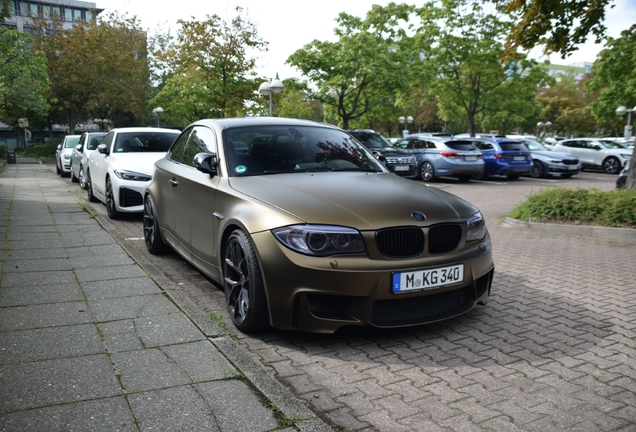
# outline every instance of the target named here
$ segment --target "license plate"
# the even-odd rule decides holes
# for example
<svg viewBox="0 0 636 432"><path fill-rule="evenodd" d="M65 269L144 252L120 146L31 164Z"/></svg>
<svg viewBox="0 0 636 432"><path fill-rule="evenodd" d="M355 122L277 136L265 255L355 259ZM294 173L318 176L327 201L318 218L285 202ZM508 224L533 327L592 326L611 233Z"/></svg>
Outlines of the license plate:
<svg viewBox="0 0 636 432"><path fill-rule="evenodd" d="M398 165L394 167L394 171L407 171L411 168L407 165Z"/></svg>
<svg viewBox="0 0 636 432"><path fill-rule="evenodd" d="M526 157L524 156L513 156L513 160L522 161L522 160L526 160Z"/></svg>
<svg viewBox="0 0 636 432"><path fill-rule="evenodd" d="M574 165L570 166L569 165L568 170L577 170L578 168L578 166Z"/></svg>
<svg viewBox="0 0 636 432"><path fill-rule="evenodd" d="M450 266L431 269L426 269L410 272L397 272L393 274L392 292L396 293L420 290L427 290L462 283L464 279L464 264Z"/></svg>
<svg viewBox="0 0 636 432"><path fill-rule="evenodd" d="M475 156L466 156L465 159L467 161L476 161L477 159L477 157Z"/></svg>

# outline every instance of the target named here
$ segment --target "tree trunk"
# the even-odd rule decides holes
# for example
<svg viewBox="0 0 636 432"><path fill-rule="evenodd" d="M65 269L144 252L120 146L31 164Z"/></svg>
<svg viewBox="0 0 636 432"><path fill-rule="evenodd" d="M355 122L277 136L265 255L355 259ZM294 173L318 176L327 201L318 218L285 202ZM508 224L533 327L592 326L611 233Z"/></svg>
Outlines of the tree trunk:
<svg viewBox="0 0 636 432"><path fill-rule="evenodd" d="M635 189L636 189L636 156L632 155L630 159L628 173L626 181L626 188Z"/></svg>

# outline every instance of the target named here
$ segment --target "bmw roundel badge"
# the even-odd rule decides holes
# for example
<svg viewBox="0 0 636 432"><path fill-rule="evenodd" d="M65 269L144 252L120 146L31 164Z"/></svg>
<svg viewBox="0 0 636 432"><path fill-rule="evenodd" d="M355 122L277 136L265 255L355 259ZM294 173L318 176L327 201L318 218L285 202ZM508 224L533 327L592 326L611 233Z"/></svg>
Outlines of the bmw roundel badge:
<svg viewBox="0 0 636 432"><path fill-rule="evenodd" d="M411 217L419 221L424 221L426 220L426 216L422 213L418 211L414 211L412 212L411 213Z"/></svg>

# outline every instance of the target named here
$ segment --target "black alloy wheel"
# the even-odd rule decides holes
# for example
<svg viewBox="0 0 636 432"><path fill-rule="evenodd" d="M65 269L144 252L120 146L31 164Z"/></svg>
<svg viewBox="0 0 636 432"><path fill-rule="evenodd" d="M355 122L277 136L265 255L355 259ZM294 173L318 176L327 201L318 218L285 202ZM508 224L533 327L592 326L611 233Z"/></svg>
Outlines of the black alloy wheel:
<svg viewBox="0 0 636 432"><path fill-rule="evenodd" d="M621 165L619 160L615 157L607 157L603 162L603 170L608 174L617 174L619 173L621 169Z"/></svg>
<svg viewBox="0 0 636 432"><path fill-rule="evenodd" d="M93 193L93 190L91 178L90 171L87 171L86 180L86 182L87 198L89 202L97 202L99 201L95 196Z"/></svg>
<svg viewBox="0 0 636 432"><path fill-rule="evenodd" d="M144 201L143 220L144 238L147 249L152 254L159 255L167 251L167 246L162 237L159 227L158 220L154 204L150 196L147 196Z"/></svg>
<svg viewBox="0 0 636 432"><path fill-rule="evenodd" d="M110 178L106 178L106 202L107 212L110 219L116 220L121 218L121 213L116 210L116 204L113 192L112 184Z"/></svg>
<svg viewBox="0 0 636 432"><path fill-rule="evenodd" d="M534 178L541 178L545 177L545 170L542 162L541 162L537 160L533 161L533 166L530 173L530 176Z"/></svg>
<svg viewBox="0 0 636 432"><path fill-rule="evenodd" d="M229 315L237 329L245 333L251 333L261 331L268 327L269 317L261 271L253 245L245 233L240 230L234 230L227 240L224 251L224 258L222 266L225 292Z"/></svg>

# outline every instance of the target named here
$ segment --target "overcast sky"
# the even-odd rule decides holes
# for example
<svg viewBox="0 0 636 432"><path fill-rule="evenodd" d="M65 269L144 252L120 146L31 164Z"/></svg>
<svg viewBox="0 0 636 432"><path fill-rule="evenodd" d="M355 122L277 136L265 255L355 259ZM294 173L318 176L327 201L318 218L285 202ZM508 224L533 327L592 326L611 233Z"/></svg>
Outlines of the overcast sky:
<svg viewBox="0 0 636 432"><path fill-rule="evenodd" d="M272 78L278 72L282 80L291 76L300 77L300 73L284 63L288 57L306 44L315 39L323 40L332 39L338 13L343 12L360 17L364 17L373 4L387 5L391 1L377 0L319 0L309 7L307 2L296 0L173 0L94 0L98 8L104 8L106 13L111 12L126 13L130 16L135 15L140 19L143 28L153 35L158 28L176 28L177 19L189 20L193 17L198 20L204 20L206 15L216 14L228 21L235 17L234 7L239 4L247 13L249 19L257 25L259 36L269 43L269 51L259 60L259 74ZM615 0L616 7L608 11L606 23L609 36L618 37L621 31L627 29L636 22L636 0ZM603 46L589 42L565 61L553 55L550 59L553 63L564 64L587 61L592 63ZM532 53L535 58L541 61L539 49Z"/></svg>

